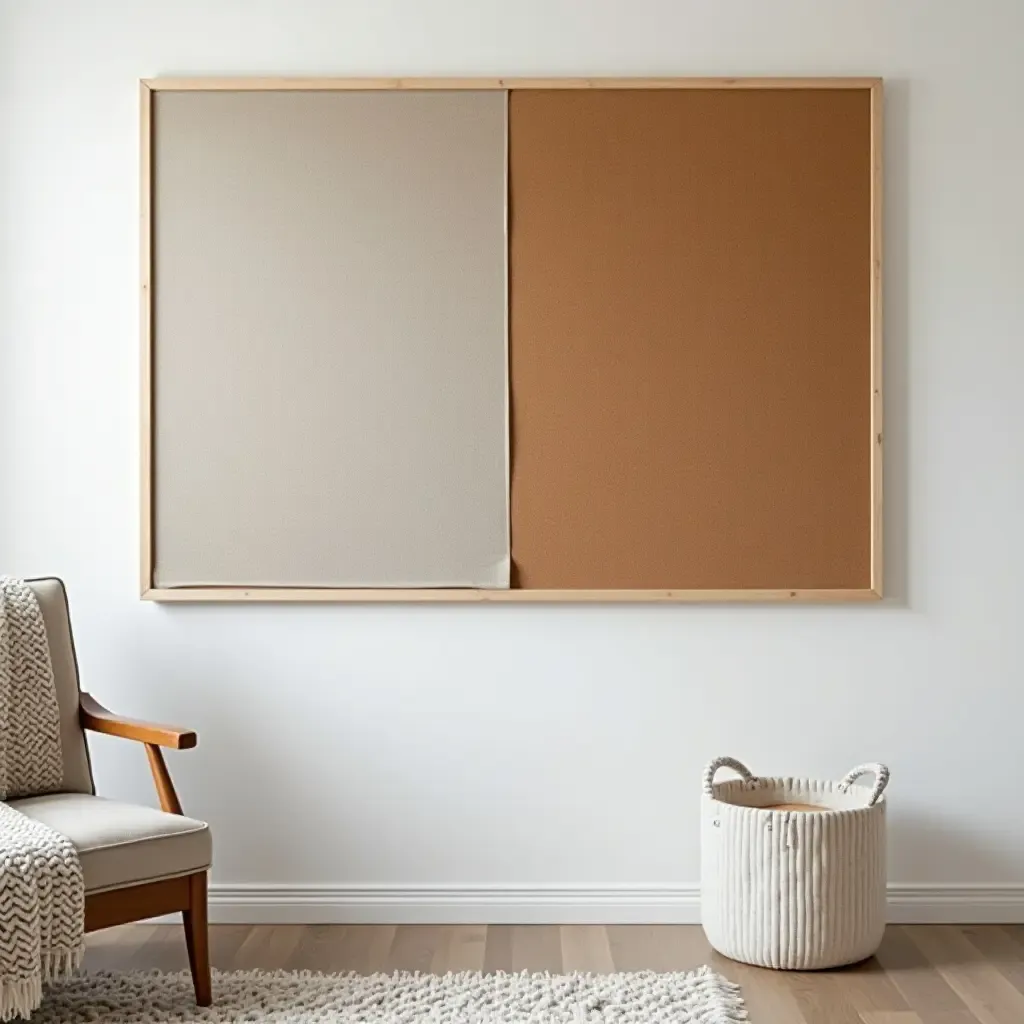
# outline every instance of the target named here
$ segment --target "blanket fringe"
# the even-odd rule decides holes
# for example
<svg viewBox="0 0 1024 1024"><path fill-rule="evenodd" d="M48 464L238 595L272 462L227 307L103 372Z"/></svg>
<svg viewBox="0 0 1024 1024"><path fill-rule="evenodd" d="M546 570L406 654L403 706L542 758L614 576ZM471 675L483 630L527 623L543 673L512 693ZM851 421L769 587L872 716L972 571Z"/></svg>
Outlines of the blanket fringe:
<svg viewBox="0 0 1024 1024"><path fill-rule="evenodd" d="M0 1021L10 1021L17 1017L27 1018L40 1005L42 998L42 981L40 975L24 979L6 979L0 982Z"/></svg>
<svg viewBox="0 0 1024 1024"><path fill-rule="evenodd" d="M69 979L80 969L84 958L85 946L84 940L78 948L62 948L43 952L40 958L40 973L30 978L0 978L0 1021L7 1022L19 1017L27 1019L42 1001L44 984Z"/></svg>
<svg viewBox="0 0 1024 1024"><path fill-rule="evenodd" d="M47 951L42 954L40 964L43 983L48 983L67 979L75 974L81 966L84 958L85 946L84 940L79 947L71 949L58 949Z"/></svg>

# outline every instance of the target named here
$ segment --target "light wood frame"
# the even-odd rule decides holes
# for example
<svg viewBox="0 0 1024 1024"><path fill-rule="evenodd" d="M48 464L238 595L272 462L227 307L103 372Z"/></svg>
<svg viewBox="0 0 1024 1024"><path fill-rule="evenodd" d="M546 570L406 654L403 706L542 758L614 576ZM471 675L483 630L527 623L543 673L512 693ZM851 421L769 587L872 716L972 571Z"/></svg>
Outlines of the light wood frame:
<svg viewBox="0 0 1024 1024"><path fill-rule="evenodd" d="M598 603L672 602L683 603L760 602L866 602L883 597L882 203L883 181L883 79L875 77L790 77L524 78L520 77L474 78L168 77L140 81L141 359L141 598L161 602L349 602ZM870 586L863 589L743 589L547 590L296 588L238 586L163 588L153 587L153 551L152 208L152 97L157 91L496 90L559 89L848 89L869 90L871 115L870 352L871 403L870 408Z"/></svg>

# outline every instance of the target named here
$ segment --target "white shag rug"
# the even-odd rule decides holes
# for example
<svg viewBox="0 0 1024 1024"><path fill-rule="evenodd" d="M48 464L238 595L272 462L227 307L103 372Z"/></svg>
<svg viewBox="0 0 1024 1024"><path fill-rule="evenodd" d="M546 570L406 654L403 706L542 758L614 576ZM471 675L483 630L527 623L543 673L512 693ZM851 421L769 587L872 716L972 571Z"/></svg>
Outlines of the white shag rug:
<svg viewBox="0 0 1024 1024"><path fill-rule="evenodd" d="M87 974L49 987L41 1008L32 1015L31 1024L175 1024L186 1022L217 1024L427 1024L583 1024L735 1024L748 1020L738 987L704 967L692 973L544 974L447 974L398 973L391 975L320 974L309 972L214 972L214 1006L205 1009L196 1007L188 973L135 972Z"/></svg>

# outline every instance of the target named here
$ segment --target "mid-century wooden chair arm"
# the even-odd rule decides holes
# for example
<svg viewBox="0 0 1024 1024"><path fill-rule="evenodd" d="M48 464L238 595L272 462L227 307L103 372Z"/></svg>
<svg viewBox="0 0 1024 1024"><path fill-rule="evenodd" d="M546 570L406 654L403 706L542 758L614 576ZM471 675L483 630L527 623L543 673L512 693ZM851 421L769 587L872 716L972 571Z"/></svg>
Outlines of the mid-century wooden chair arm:
<svg viewBox="0 0 1024 1024"><path fill-rule="evenodd" d="M83 692L80 696L80 722L84 729L137 741L148 744L176 749L190 749L197 745L197 734L193 731L172 726L125 718L110 711L101 705L90 694Z"/></svg>
<svg viewBox="0 0 1024 1024"><path fill-rule="evenodd" d="M194 731L121 717L102 706L90 694L83 692L80 696L79 716L82 727L87 730L137 741L144 744L161 807L166 812L181 815L183 812L160 748L187 749L195 747L197 743L197 735Z"/></svg>

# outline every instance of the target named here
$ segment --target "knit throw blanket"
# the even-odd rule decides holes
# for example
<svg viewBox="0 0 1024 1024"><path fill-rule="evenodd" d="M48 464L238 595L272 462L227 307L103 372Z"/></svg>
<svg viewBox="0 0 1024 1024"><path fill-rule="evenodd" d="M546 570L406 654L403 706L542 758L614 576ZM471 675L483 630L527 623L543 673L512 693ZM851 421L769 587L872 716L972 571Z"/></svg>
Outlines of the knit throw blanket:
<svg viewBox="0 0 1024 1024"><path fill-rule="evenodd" d="M7 1021L16 1016L28 1017L41 1002L43 983L70 975L80 966L84 948L84 883L76 849L66 837L24 815L5 802L0 802L0 1019ZM43 618L34 593L25 582L0 575L0 801L60 790L63 776L58 702Z"/></svg>

